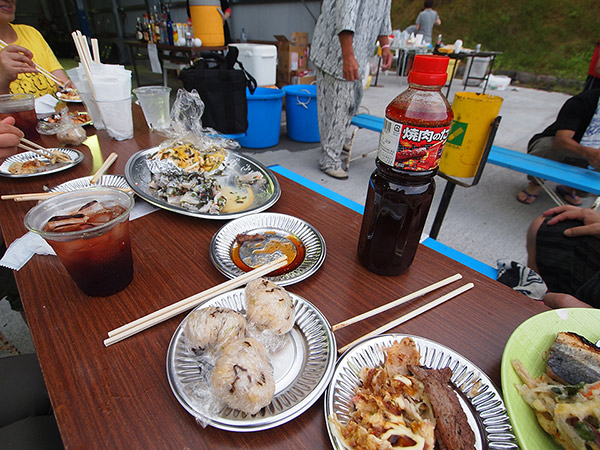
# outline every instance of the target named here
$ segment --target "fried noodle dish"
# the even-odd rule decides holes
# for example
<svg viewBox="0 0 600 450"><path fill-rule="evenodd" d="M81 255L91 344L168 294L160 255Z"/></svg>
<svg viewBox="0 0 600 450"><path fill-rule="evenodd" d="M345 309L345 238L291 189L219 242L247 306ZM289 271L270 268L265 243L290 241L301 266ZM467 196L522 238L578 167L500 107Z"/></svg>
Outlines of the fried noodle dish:
<svg viewBox="0 0 600 450"><path fill-rule="evenodd" d="M432 450L436 448L457 450L474 448L475 438L456 395L450 386L451 369L447 367L443 369L428 369L419 365L420 355L413 340L405 337L401 342L396 342L390 347L384 348L385 360L383 366L373 368L365 367L360 372L360 383L353 398L354 408L347 424L343 425L337 417L330 417L339 440L349 449L372 450L402 449L407 450Z"/></svg>
<svg viewBox="0 0 600 450"><path fill-rule="evenodd" d="M600 450L600 350L584 338L574 333L561 332L550 349L546 364L546 372L534 379L518 358L511 361L513 368L524 384L516 387L523 400L532 408L540 425L554 440L558 444L567 450Z"/></svg>

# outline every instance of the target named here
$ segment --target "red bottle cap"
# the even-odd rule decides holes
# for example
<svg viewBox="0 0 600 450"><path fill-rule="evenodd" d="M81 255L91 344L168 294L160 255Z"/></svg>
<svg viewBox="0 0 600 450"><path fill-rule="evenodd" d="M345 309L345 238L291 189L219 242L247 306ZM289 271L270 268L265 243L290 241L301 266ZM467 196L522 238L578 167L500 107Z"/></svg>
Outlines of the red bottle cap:
<svg viewBox="0 0 600 450"><path fill-rule="evenodd" d="M447 77L447 69L449 62L449 57L432 55L416 55L414 58L413 66L408 76L408 82L421 85L438 86L442 86L446 83Z"/></svg>

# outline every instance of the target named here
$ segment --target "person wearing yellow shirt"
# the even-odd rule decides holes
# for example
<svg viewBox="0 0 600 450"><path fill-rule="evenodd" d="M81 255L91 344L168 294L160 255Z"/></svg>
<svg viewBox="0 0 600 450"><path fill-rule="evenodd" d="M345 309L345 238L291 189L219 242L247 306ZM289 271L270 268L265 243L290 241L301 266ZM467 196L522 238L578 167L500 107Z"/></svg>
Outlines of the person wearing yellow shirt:
<svg viewBox="0 0 600 450"><path fill-rule="evenodd" d="M16 0L0 0L0 39L9 45L0 51L0 94L13 93L31 93L37 97L47 94L54 94L59 89L67 86L70 82L66 74L49 46L40 33L33 27L26 25L11 24L15 17ZM63 86L58 86L35 68L37 64L63 82Z"/></svg>

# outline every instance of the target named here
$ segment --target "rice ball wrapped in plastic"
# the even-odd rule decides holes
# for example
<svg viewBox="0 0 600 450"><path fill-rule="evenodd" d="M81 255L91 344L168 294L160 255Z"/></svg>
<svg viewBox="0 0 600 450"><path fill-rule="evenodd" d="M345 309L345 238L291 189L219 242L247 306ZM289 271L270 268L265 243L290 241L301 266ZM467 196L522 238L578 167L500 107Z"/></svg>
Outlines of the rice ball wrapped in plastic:
<svg viewBox="0 0 600 450"><path fill-rule="evenodd" d="M241 339L246 336L247 321L243 315L232 309L228 308L211 306L197 310L191 313L186 321L184 331L187 338L193 348L197 348L202 350L219 351L233 341Z"/></svg>
<svg viewBox="0 0 600 450"><path fill-rule="evenodd" d="M211 377L211 381L214 395L229 407L252 415L257 413L271 402L275 392L275 384L273 370L265 348L262 344L253 338L248 337L230 343L223 350L217 359Z"/></svg>
<svg viewBox="0 0 600 450"><path fill-rule="evenodd" d="M290 331L293 327L295 320L294 302L288 292L282 287L269 280L263 278L259 278L248 283L245 289L246 313L248 320L261 329L267 329L278 335L282 335Z"/></svg>

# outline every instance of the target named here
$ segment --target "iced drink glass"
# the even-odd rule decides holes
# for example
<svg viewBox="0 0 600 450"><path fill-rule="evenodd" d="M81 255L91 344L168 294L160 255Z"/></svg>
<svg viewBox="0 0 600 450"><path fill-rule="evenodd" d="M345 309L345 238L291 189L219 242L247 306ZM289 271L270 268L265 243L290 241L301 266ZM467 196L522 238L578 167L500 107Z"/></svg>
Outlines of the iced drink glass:
<svg viewBox="0 0 600 450"><path fill-rule="evenodd" d="M33 207L25 216L24 223L29 230L42 236L55 251L59 259L83 293L89 296L108 296L123 290L133 279L133 266L129 227L129 215L134 205L134 198L127 193L116 189L101 187L92 187L61 194L50 198Z"/></svg>
<svg viewBox="0 0 600 450"><path fill-rule="evenodd" d="M171 88L160 86L146 86L144 87L139 87L133 90L142 108L148 127L152 130L163 130L168 128L170 124L170 103L169 99Z"/></svg>
<svg viewBox="0 0 600 450"><path fill-rule="evenodd" d="M36 128L38 122L35 110L35 96L31 94L17 93L12 94L4 94L0 95L0 119L10 116L14 117L16 126L22 130L27 138L32 138L38 136Z"/></svg>

